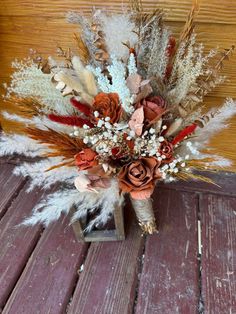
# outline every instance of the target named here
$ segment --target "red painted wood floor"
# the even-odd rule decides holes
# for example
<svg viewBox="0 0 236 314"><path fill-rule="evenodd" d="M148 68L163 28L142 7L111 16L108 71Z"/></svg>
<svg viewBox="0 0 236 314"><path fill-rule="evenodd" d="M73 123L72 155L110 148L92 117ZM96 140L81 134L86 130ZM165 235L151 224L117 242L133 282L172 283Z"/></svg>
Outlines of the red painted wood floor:
<svg viewBox="0 0 236 314"><path fill-rule="evenodd" d="M127 221L126 230L127 239L122 242L114 242L83 244L77 242L66 217L62 217L60 221L45 229L39 226L29 228L16 226L30 213L35 203L43 196L42 192L36 191L26 194L27 181L12 175L13 165L2 161L0 168L0 312L7 314L57 314L61 313L80 314L124 314L128 313L143 314L183 314L202 313L219 314L236 314L236 283L235 279L236 261L236 179L235 175L212 175L222 188L211 185L195 183L179 183L159 186L155 192L154 204L160 232L152 236L142 237L133 216L129 220L131 209L126 208Z"/></svg>

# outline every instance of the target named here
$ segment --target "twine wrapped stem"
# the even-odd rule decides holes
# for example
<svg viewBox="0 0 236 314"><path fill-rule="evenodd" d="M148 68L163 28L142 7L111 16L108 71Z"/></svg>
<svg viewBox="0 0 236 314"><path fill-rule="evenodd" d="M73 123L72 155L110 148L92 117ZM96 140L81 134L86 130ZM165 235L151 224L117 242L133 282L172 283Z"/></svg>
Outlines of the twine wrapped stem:
<svg viewBox="0 0 236 314"><path fill-rule="evenodd" d="M134 199L130 196L131 202L132 204L141 228L144 234L153 234L154 232L158 232L156 225L152 203L152 198L140 200Z"/></svg>

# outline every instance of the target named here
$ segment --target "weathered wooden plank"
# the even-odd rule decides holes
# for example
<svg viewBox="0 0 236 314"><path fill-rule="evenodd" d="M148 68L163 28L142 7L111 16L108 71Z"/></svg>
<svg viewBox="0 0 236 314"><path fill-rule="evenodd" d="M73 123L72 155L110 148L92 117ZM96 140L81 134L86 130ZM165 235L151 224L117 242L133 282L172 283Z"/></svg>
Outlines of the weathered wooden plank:
<svg viewBox="0 0 236 314"><path fill-rule="evenodd" d="M11 314L35 313L33 314L46 313L54 314L65 313L66 309L68 303L75 285L78 275L77 273L82 262L88 245L84 243L78 243L73 232L72 227L68 227L69 221L65 216L64 218L50 226L45 230L28 262L3 311L3 313Z"/></svg>
<svg viewBox="0 0 236 314"><path fill-rule="evenodd" d="M25 181L22 177L16 176L12 174L12 172L14 168L14 166L6 163L1 163L0 166L0 218L3 216L11 202L24 185Z"/></svg>
<svg viewBox="0 0 236 314"><path fill-rule="evenodd" d="M200 198L200 208L202 224L202 243L203 247L202 252L202 293L205 310L205 313L213 314L218 313L235 313L236 309L236 275L235 277L236 264L236 198L223 197L214 195L205 195Z"/></svg>
<svg viewBox="0 0 236 314"><path fill-rule="evenodd" d="M140 284L136 309L135 314L168 314L179 313L184 314L197 312L198 298L198 273L197 250L197 197L191 193L159 190L155 195L154 206L157 211L157 217L159 224L159 233L148 237L147 239L144 259L144 263L140 280Z"/></svg>
<svg viewBox="0 0 236 314"><path fill-rule="evenodd" d="M0 295L0 309L4 305L6 301L21 273L32 251L40 236L41 228L40 226L30 227L21 227L17 226L24 220L25 216L29 215L33 207L39 200L42 194L42 192L35 190L30 193L26 193L27 185L20 193L18 197L14 201L0 222Z"/></svg>
<svg viewBox="0 0 236 314"><path fill-rule="evenodd" d="M122 10L129 2L129 0L116 0L105 2L98 0L94 0L90 2L83 0L75 1L77 0L69 0L67 1L59 0L55 3L48 0L41 0L33 3L31 0L1 0L1 15L14 16L37 16L39 15L48 17L55 16L64 16L65 12L73 10L77 11L81 11L86 14L90 12L92 7L104 7L117 12ZM202 0L200 3L200 10L196 21L209 22L209 15L214 23L235 24L236 6L235 1L227 0L220 2L217 0L206 1L208 0ZM185 21L187 15L192 5L192 0L182 0L181 2L176 0L167 0L169 1L161 0L156 1L150 0L143 0L143 6L146 12L158 7L164 9L170 20L178 20Z"/></svg>
<svg viewBox="0 0 236 314"><path fill-rule="evenodd" d="M84 266L84 268L79 280L71 303L67 312L71 314L80 313L86 314L97 313L127 314L132 312L135 295L135 288L138 277L137 271L138 265L138 261L142 251L143 241L138 226L133 221L127 233L127 239L122 242L117 242L95 243L91 244Z"/></svg>
<svg viewBox="0 0 236 314"><path fill-rule="evenodd" d="M213 193L214 194L221 195L236 196L236 174L232 172L228 173L222 172L201 172L200 174L205 176L213 180L215 184L208 183L200 181L195 181L191 180L187 181L179 181L166 184L162 183L159 183L158 186L162 188L169 189L183 190L191 192Z"/></svg>

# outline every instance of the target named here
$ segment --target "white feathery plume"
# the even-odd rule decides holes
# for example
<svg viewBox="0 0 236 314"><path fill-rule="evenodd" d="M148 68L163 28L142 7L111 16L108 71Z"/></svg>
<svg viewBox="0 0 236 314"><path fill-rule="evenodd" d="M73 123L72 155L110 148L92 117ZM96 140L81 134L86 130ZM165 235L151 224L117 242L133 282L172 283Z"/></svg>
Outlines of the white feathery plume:
<svg viewBox="0 0 236 314"><path fill-rule="evenodd" d="M69 133L73 132L73 126L66 125L60 124L56 122L52 121L46 116L36 116L32 118L33 125L42 130L46 130L49 128L55 131L62 133L71 134ZM83 131L82 129L81 131Z"/></svg>
<svg viewBox="0 0 236 314"><path fill-rule="evenodd" d="M30 185L27 191L32 191L35 187L40 186L44 189L47 189L54 184L58 182L72 184L75 178L78 174L78 170L74 167L62 167L49 171L45 171L48 169L53 166L54 166L63 162L63 158L55 157L52 158L44 159L38 162L30 163L23 163L15 168L12 172L16 175L21 175L24 177L31 177Z"/></svg>
<svg viewBox="0 0 236 314"><path fill-rule="evenodd" d="M209 153L208 157L212 158L216 159L215 160L209 163L206 163L206 166L212 166L210 167L215 166L223 168L221 169L226 168L232 166L232 161L226 158L216 155L210 155Z"/></svg>
<svg viewBox="0 0 236 314"><path fill-rule="evenodd" d="M124 200L123 195L120 195L119 190L117 179L113 179L109 188L99 190L99 193L80 193L84 195L84 199L80 204L76 206L76 211L73 216L71 220L73 222L84 216L89 212L93 212L97 209L99 209L95 218L90 222L86 228L86 231L90 231L96 224L100 224L104 225L112 214L116 206L121 206Z"/></svg>
<svg viewBox="0 0 236 314"><path fill-rule="evenodd" d="M64 190L60 190L50 195L45 199L42 200L34 207L32 216L25 219L22 224L25 225L34 225L38 223L42 223L47 226L54 221L58 220L63 213L68 214L72 206L76 203L82 200L84 198L80 194L76 189L68 189Z"/></svg>
<svg viewBox="0 0 236 314"><path fill-rule="evenodd" d="M183 156L183 158L188 157L185 159L194 159L199 160L209 158L214 159L213 161L209 162L205 162L206 169L209 166L215 166L224 168L229 167L232 165L232 161L224 157L217 155L213 154L203 153L200 151L202 147L200 143L199 145L198 142L193 142L190 140L183 142L181 146L179 147L178 152L179 155Z"/></svg>
<svg viewBox="0 0 236 314"><path fill-rule="evenodd" d="M93 66L98 66L99 62L97 61L95 56L97 51L97 47L94 44L97 38L96 37L96 33L92 30L91 23L87 18L80 13L79 12L69 11L66 16L69 23L78 24L79 24L79 30L80 34L82 29L82 38L84 41L89 51L89 53L91 57L90 64L95 65Z"/></svg>
<svg viewBox="0 0 236 314"><path fill-rule="evenodd" d="M89 95L94 96L97 94L97 88L94 76L93 76L92 72L85 68L83 64L78 56L74 56L72 59L72 61L73 67L80 81L83 85L87 91Z"/></svg>
<svg viewBox="0 0 236 314"><path fill-rule="evenodd" d="M130 46L133 47L136 45L138 38L137 34L134 31L136 27L129 14L115 14L109 15L99 10L98 9L93 17L98 20L101 26L101 29L104 35L107 50L110 55L115 55L119 59L124 59L128 58L129 54L129 49L122 43L129 43Z"/></svg>
<svg viewBox="0 0 236 314"><path fill-rule="evenodd" d="M7 111L3 111L2 114L4 118L9 120L18 122L23 123L27 126L33 124L32 120L27 118L25 118L16 114L8 113Z"/></svg>
<svg viewBox="0 0 236 314"><path fill-rule="evenodd" d="M3 133L0 138L0 156L5 156L9 155L16 154L22 155L30 157L37 157L41 154L46 153L50 151L47 147L41 144L40 144L26 136L22 135L14 134L7 135Z"/></svg>
<svg viewBox="0 0 236 314"><path fill-rule="evenodd" d="M228 125L226 121L236 114L236 102L232 99L230 98L229 97L221 108L215 108L210 110L207 114L210 118L210 120L205 124L203 128L197 128L195 132L195 137L193 141L197 144L198 148L201 148L205 146L209 141L212 136L223 129L228 127ZM211 115L215 115L212 118Z"/></svg>
<svg viewBox="0 0 236 314"><path fill-rule="evenodd" d="M39 223L43 223L46 227L52 222L60 218L62 213L68 214L73 205L75 209L75 212L71 220L72 223L77 220L85 216L90 212L93 212L98 209L99 211L96 217L89 224L86 228L86 231L90 231L94 225L99 224L105 224L111 216L116 206L120 206L123 201L123 197L119 195L119 191L117 181L113 180L109 189L100 189L99 193L85 192L82 193L75 189L70 189L60 190L50 195L45 199L42 200L33 210L33 215L25 220L23 223L25 225L33 225Z"/></svg>

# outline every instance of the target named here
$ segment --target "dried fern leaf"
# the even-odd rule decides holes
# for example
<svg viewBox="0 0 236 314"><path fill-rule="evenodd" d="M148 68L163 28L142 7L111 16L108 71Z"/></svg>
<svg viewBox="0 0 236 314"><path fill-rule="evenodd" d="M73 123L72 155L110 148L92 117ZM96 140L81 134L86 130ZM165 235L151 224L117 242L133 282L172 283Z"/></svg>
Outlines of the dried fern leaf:
<svg viewBox="0 0 236 314"><path fill-rule="evenodd" d="M81 60L84 64L86 64L88 63L90 58L90 54L88 49L85 43L82 38L81 33L74 33L74 38L76 42L78 50L79 55Z"/></svg>
<svg viewBox="0 0 236 314"><path fill-rule="evenodd" d="M27 128L25 131L28 136L42 144L45 144L48 148L52 150L53 151L42 156L45 157L52 157L63 156L65 160L70 159L68 160L73 159L76 154L82 150L86 146L81 139L75 137L75 138L63 133L58 132L49 128L47 129L49 130L43 130L35 128Z"/></svg>
<svg viewBox="0 0 236 314"><path fill-rule="evenodd" d="M2 111L6 110L10 113L20 116L27 119L30 119L36 116L40 115L43 105L40 101L35 98L20 98L15 96L11 96L11 97L6 99L2 104L1 107ZM5 133L10 133L23 134L25 129L25 127L24 123L7 119L2 115L0 115L0 120L1 126Z"/></svg>
<svg viewBox="0 0 236 314"><path fill-rule="evenodd" d="M25 132L25 125L19 122L6 119L0 114L0 130L2 129L5 133L14 134L24 134Z"/></svg>
<svg viewBox="0 0 236 314"><path fill-rule="evenodd" d="M38 99L29 97L25 98L21 98L14 96L9 97L11 98L6 99L4 106L8 111L25 118L32 118L32 117L40 115L41 111L42 111L43 105Z"/></svg>
<svg viewBox="0 0 236 314"><path fill-rule="evenodd" d="M74 159L72 160L70 160L63 163L58 164L47 169L46 172L57 169L61 167L68 166L66 167L70 167L75 166L75 162Z"/></svg>

